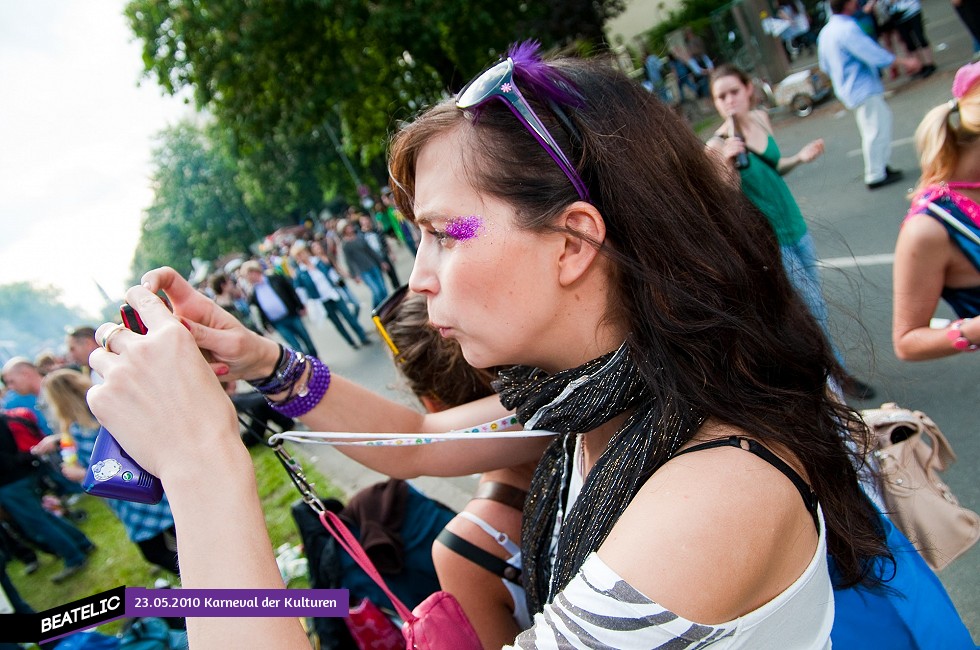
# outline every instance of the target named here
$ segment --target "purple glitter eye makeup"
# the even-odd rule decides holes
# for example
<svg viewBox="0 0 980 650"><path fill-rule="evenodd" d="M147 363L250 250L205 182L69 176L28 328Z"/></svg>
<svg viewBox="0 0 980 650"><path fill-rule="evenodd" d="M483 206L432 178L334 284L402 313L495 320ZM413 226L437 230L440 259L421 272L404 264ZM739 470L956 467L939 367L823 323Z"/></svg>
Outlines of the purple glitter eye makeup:
<svg viewBox="0 0 980 650"><path fill-rule="evenodd" d="M445 233L458 241L465 241L476 237L483 223L482 218L477 215L472 215L468 216L459 216L451 218L447 223L445 229Z"/></svg>

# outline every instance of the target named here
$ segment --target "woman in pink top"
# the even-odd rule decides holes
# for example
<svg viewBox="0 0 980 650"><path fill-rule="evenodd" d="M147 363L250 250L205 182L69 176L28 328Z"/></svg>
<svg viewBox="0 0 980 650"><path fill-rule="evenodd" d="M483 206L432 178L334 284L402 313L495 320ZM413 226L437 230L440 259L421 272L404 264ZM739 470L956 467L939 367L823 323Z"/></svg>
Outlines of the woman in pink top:
<svg viewBox="0 0 980 650"><path fill-rule="evenodd" d="M902 360L927 360L975 350L980 337L980 302L980 126L980 62L962 67L957 73L953 85L954 99L932 109L921 122L915 134L922 175L912 197L912 206L902 226L896 245L894 268L893 343L896 354ZM958 318L945 327L929 327L941 297L952 308Z"/></svg>

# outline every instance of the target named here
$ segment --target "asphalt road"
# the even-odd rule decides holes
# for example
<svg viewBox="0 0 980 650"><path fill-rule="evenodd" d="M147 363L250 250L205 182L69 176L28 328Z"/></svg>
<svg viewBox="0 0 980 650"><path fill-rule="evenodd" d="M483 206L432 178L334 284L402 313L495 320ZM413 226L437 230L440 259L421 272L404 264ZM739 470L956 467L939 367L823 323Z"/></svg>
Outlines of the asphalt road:
<svg viewBox="0 0 980 650"><path fill-rule="evenodd" d="M872 192L864 188L860 141L854 119L835 99L821 104L810 117L774 116L777 140L785 156L794 153L805 143L822 136L826 144L826 154L815 163L799 168L786 178L807 219L822 260L828 265L823 272L825 295L831 308L832 331L851 371L874 385L879 393L873 401L853 403L858 408L868 408L889 400L928 413L948 436L960 460L943 476L965 506L980 510L980 483L976 479L980 456L980 433L975 410L980 393L980 355L964 355L931 362L898 362L890 343L892 270L891 256L900 222L908 207L906 192L918 176L917 161L910 137L927 109L949 99L953 72L971 57L970 38L945 0L924 0L924 16L940 70L928 80L890 82L889 102L895 119L892 166L905 170L907 181ZM409 391L400 388L383 343L358 352L350 350L326 323L312 329L323 356L330 360L332 369L367 386L412 403ZM939 575L976 640L980 640L980 545L976 546ZM342 488L353 492L379 478L326 447L307 447L303 452L313 454L319 467ZM475 480L469 477L461 479L426 479L419 484L428 493L456 508L463 506ZM413 258L400 248L396 265L406 281ZM938 315L952 315L944 305ZM367 292L359 290L367 305Z"/></svg>
<svg viewBox="0 0 980 650"><path fill-rule="evenodd" d="M823 272L824 292L831 309L832 330L852 372L871 382L879 391L874 401L853 403L865 409L889 400L928 413L948 437L959 459L943 476L963 505L980 511L980 483L976 480L980 459L980 426L975 409L980 395L980 357L965 354L929 362L901 362L894 356L890 339L892 299L892 255L900 223L909 206L905 193L917 182L918 164L911 136L928 109L950 99L953 74L972 54L969 36L946 1L926 0L923 4L927 35L935 50L939 71L927 80L890 82L888 102L894 115L892 167L904 170L907 181L871 192L864 187L860 141L854 117L835 100L827 102L805 119L787 116L777 122L776 137L783 152L789 156L813 138L824 137L827 153L813 164L799 168L786 178L800 205L815 240L820 258L828 265ZM976 641L980 639L980 544L939 574ZM953 312L943 304L936 315L951 317Z"/></svg>

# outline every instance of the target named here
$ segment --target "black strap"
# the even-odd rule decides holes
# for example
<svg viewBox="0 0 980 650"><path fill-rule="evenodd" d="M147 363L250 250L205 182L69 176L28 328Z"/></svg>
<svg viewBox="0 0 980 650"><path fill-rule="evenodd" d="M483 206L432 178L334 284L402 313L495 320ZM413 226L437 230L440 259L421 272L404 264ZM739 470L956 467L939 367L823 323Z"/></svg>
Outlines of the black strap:
<svg viewBox="0 0 980 650"><path fill-rule="evenodd" d="M791 481L800 493L806 507L817 523L817 496L799 474L781 459L764 446L753 440L737 436L733 436L723 439L719 439L703 443L684 449L676 453L675 457L686 453L727 446L734 447L748 451L764 460L781 472ZM747 443L748 449L742 446L743 442Z"/></svg>
<svg viewBox="0 0 980 650"><path fill-rule="evenodd" d="M512 566L503 560L444 528L437 536L437 540L448 548L471 562L512 583L521 586L521 570Z"/></svg>

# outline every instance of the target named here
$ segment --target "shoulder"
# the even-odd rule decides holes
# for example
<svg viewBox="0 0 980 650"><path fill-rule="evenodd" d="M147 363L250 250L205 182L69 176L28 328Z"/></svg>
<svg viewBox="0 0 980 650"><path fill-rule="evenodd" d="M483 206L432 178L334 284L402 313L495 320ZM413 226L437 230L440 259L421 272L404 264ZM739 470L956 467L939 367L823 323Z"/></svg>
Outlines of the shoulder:
<svg viewBox="0 0 980 650"><path fill-rule="evenodd" d="M737 447L721 447L679 456L665 464L643 486L600 549L598 556L632 585L660 605L688 619L706 623L730 621L765 604L799 578L812 559L817 545L817 530L794 485L772 465L753 454Z"/></svg>
<svg viewBox="0 0 980 650"><path fill-rule="evenodd" d="M899 235L899 241L924 246L936 246L942 244L949 243L949 237L945 226L938 220L925 211L915 211L909 213L903 221Z"/></svg>
<svg viewBox="0 0 980 650"><path fill-rule="evenodd" d="M752 111L751 115L766 132L771 136L773 132L772 126L767 112L760 109L756 109Z"/></svg>
<svg viewBox="0 0 980 650"><path fill-rule="evenodd" d="M896 269L911 264L920 262L930 267L934 267L948 259L950 252L954 246L944 225L935 218L926 213L918 212L907 215L902 224L895 247Z"/></svg>

